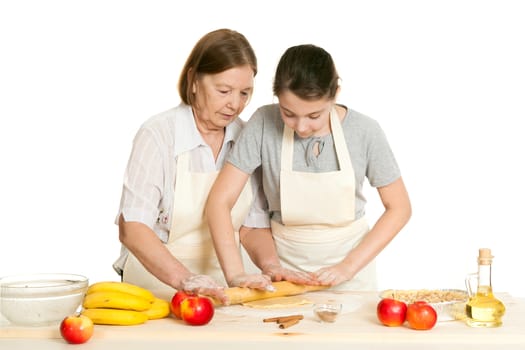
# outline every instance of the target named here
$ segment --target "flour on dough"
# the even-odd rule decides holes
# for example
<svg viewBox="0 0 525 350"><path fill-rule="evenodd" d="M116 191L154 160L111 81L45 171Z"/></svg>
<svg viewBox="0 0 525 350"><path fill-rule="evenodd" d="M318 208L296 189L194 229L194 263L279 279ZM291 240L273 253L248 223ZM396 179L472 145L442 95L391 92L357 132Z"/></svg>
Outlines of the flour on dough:
<svg viewBox="0 0 525 350"><path fill-rule="evenodd" d="M297 307L310 304L313 304L313 302L305 297L306 296L297 295L295 296L277 297L247 302L242 304L244 306L261 309L273 309L284 308Z"/></svg>

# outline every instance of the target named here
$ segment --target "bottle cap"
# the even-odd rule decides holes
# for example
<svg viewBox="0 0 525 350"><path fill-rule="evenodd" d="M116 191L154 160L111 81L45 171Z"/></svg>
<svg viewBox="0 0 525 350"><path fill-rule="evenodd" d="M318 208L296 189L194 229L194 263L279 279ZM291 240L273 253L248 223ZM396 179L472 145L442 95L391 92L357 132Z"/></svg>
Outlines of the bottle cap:
<svg viewBox="0 0 525 350"><path fill-rule="evenodd" d="M480 248L479 250L478 263L482 265L488 265L492 263L493 255L492 257L491 250L488 248Z"/></svg>

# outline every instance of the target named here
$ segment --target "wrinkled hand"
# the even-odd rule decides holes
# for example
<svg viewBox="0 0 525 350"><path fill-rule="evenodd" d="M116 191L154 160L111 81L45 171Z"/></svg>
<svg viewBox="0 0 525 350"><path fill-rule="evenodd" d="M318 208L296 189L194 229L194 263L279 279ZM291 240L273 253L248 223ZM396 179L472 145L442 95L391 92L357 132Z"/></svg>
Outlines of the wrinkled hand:
<svg viewBox="0 0 525 350"><path fill-rule="evenodd" d="M281 281L285 280L291 282L301 284L314 285L318 285L320 284L315 275L311 273L291 270L283 267L279 265L266 265L261 273L270 277L272 281Z"/></svg>
<svg viewBox="0 0 525 350"><path fill-rule="evenodd" d="M181 281L181 289L187 292L194 294L198 294L212 297L217 299L221 301L221 303L225 305L229 304L229 300L224 291L224 286L221 286L219 283L209 276L205 275L193 275Z"/></svg>
<svg viewBox="0 0 525 350"><path fill-rule="evenodd" d="M350 280L354 277L345 269L344 264L337 264L328 267L322 268L315 272L314 274L321 285L334 286Z"/></svg>
<svg viewBox="0 0 525 350"><path fill-rule="evenodd" d="M262 274L243 274L234 277L230 281L230 286L241 287L245 287L257 289L268 290L272 289L271 281L270 277Z"/></svg>

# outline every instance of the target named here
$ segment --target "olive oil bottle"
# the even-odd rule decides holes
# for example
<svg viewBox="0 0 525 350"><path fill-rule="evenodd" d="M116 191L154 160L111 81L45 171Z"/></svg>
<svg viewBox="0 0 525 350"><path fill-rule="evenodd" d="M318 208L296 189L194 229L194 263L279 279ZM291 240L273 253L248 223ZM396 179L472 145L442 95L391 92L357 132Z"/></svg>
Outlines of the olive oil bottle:
<svg viewBox="0 0 525 350"><path fill-rule="evenodd" d="M505 305L493 295L491 279L491 270L493 257L490 249L486 248L479 249L478 264L478 273L470 275L466 278L466 285L469 296L469 299L466 305L466 324L472 327L497 327L502 325L502 318L505 312ZM477 281L477 288L473 290L474 279Z"/></svg>

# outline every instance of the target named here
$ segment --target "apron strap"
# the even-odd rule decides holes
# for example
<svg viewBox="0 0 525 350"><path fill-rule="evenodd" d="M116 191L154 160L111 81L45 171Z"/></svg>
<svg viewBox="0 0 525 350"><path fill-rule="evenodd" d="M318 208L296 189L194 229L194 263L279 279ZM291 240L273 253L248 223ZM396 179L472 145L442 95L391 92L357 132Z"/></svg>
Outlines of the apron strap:
<svg viewBox="0 0 525 350"><path fill-rule="evenodd" d="M177 170L177 174L179 175L189 171L189 167L190 161L189 162L190 156L189 151L188 153L187 151L182 153L177 156L177 166L176 164Z"/></svg>
<svg viewBox="0 0 525 350"><path fill-rule="evenodd" d="M346 170L353 169L349 153L347 150L344 134L335 108L334 106L330 112L330 124L336 151L336 155L340 166L340 170ZM282 144L281 161L281 170L293 171L294 131L294 130L285 124L284 124Z"/></svg>
<svg viewBox="0 0 525 350"><path fill-rule="evenodd" d="M290 128L284 123L283 137L282 141L281 164L281 170L292 171L293 166L294 134L294 130Z"/></svg>
<svg viewBox="0 0 525 350"><path fill-rule="evenodd" d="M346 144L342 126L340 121L335 107L333 107L330 116L331 129L332 131L335 148L340 167L340 170L350 170L353 172L352 164L350 159L350 155Z"/></svg>

